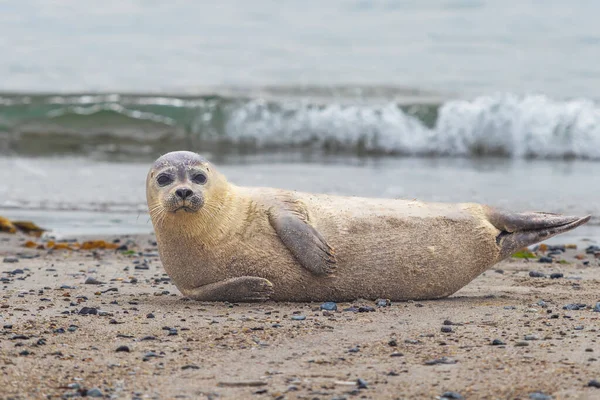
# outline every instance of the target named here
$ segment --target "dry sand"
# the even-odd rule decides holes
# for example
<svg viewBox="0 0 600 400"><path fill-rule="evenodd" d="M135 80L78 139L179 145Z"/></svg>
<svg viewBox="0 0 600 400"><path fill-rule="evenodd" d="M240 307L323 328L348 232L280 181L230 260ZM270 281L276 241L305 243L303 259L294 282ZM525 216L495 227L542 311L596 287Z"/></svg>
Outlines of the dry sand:
<svg viewBox="0 0 600 400"><path fill-rule="evenodd" d="M23 249L24 236L0 234L0 257L18 257L18 263L0 262L1 293L0 308L0 399L34 399L100 395L113 398L200 399L436 399L449 391L468 399L528 399L536 391L558 399L600 399L600 389L587 386L592 379L600 380L600 313L591 309L600 299L600 260L580 248L557 256L553 264L511 259L498 265L446 300L394 303L388 307L379 307L372 301L338 304L338 312L321 312L319 303L307 304L271 303L249 304L202 303L185 300L164 274L151 237L120 238L136 255L113 250L85 251L55 251ZM529 277L529 271L560 272L565 276L557 279ZM580 310L563 310L565 304L586 303ZM83 283L90 277L106 283L98 285ZM367 306L362 312L342 310L354 306ZM574 259L577 254L585 254L586 260ZM505 345L491 345L496 338ZM447 363L427 365L438 359ZM96 314L81 315L90 310Z"/></svg>

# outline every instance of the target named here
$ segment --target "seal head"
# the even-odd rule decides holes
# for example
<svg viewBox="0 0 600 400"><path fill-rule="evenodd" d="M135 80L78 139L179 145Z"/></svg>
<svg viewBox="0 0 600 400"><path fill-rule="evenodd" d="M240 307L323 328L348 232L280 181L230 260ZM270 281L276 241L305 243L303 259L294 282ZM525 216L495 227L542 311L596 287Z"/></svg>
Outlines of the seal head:
<svg viewBox="0 0 600 400"><path fill-rule="evenodd" d="M183 151L167 153L155 161L148 175L147 183L149 191L156 202L155 206L159 206L168 213L197 213L205 203L205 189L209 182L210 169L207 160L195 153Z"/></svg>

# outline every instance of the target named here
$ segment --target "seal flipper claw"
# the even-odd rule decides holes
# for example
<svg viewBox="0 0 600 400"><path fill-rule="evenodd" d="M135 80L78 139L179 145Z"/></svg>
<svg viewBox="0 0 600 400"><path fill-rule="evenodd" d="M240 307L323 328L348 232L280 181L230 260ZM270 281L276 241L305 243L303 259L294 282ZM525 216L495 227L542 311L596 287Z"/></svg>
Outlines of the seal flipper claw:
<svg viewBox="0 0 600 400"><path fill-rule="evenodd" d="M498 245L500 246L500 259L506 258L516 251L522 248L542 241L559 234L566 232L582 225L589 221L591 216L582 217L566 216L550 213L537 212L513 213L497 209L488 208L488 219L495 227L501 231L497 238Z"/></svg>
<svg viewBox="0 0 600 400"><path fill-rule="evenodd" d="M333 249L326 241L323 237L310 223L303 220L294 212L287 210L274 210L269 213L269 221L281 240L302 266L315 275L323 275L332 274L336 267L336 259Z"/></svg>

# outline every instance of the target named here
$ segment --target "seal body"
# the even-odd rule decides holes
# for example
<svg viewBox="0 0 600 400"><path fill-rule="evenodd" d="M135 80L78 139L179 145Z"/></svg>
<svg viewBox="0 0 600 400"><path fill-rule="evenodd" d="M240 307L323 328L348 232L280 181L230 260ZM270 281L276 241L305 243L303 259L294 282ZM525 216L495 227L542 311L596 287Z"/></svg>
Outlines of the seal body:
<svg viewBox="0 0 600 400"><path fill-rule="evenodd" d="M203 206L197 211L156 212L160 189L154 188L155 173L162 168L155 165L147 177L148 199L162 263L166 271L183 294L199 300L217 300L248 301L270 299L278 301L349 301L359 298L371 299L386 298L393 300L432 299L451 295L501 259L533 240L538 241L586 222L586 218L563 217L550 214L505 214L483 205L471 203L451 204L388 199L379 199L322 195L265 188L240 187L227 182L210 163L201 160L209 179L201 189ZM177 160L185 155L193 158L192 153L180 152L162 156L176 160L170 163L184 169Z"/></svg>

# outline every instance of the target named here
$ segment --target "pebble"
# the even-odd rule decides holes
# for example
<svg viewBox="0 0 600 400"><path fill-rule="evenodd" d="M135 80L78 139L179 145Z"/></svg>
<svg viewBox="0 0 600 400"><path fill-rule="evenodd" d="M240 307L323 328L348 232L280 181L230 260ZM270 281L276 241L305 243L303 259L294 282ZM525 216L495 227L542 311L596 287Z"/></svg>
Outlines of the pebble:
<svg viewBox="0 0 600 400"><path fill-rule="evenodd" d="M337 304L334 302L326 302L322 304L321 303L320 308L321 310L332 311L337 311Z"/></svg>
<svg viewBox="0 0 600 400"><path fill-rule="evenodd" d="M538 336L534 335L525 335L524 339L529 341L538 340L539 340Z"/></svg>
<svg viewBox="0 0 600 400"><path fill-rule="evenodd" d="M387 307L391 306L391 301L388 299L377 299L376 302L377 307Z"/></svg>
<svg viewBox="0 0 600 400"><path fill-rule="evenodd" d="M375 308L374 308L370 306L361 306L358 308L358 312L362 313L367 312L372 312L376 311Z"/></svg>
<svg viewBox="0 0 600 400"><path fill-rule="evenodd" d="M357 353L361 350L357 347L358 346L354 347L348 350L349 353Z"/></svg>
<svg viewBox="0 0 600 400"><path fill-rule="evenodd" d="M155 318L155 315L151 313L148 313L146 316L146 318L151 319Z"/></svg>
<svg viewBox="0 0 600 400"><path fill-rule="evenodd" d="M5 324L3 327L3 329L12 329L13 327L13 325L11 324Z"/></svg>
<svg viewBox="0 0 600 400"><path fill-rule="evenodd" d="M553 259L551 257L543 256L539 258L538 262L541 263L552 263L553 261Z"/></svg>
<svg viewBox="0 0 600 400"><path fill-rule="evenodd" d="M4 263L15 263L19 262L19 259L15 257L5 257L3 260Z"/></svg>
<svg viewBox="0 0 600 400"><path fill-rule="evenodd" d="M368 387L368 385L366 381L360 378L358 378L357 381L357 385L359 389L367 389Z"/></svg>
<svg viewBox="0 0 600 400"><path fill-rule="evenodd" d="M600 381L596 380L592 380L588 382L587 386L590 387L599 388L600 390Z"/></svg>
<svg viewBox="0 0 600 400"><path fill-rule="evenodd" d="M547 276L543 273L538 271L530 271L529 274L530 277L539 278L544 278Z"/></svg>
<svg viewBox="0 0 600 400"><path fill-rule="evenodd" d="M600 252L600 246L597 246L593 245L586 248L586 254L595 254L596 252Z"/></svg>
<svg viewBox="0 0 600 400"><path fill-rule="evenodd" d="M74 325L70 325L67 330L70 332L75 332L78 328L78 326Z"/></svg>
<svg viewBox="0 0 600 400"><path fill-rule="evenodd" d="M396 347L397 345L397 341L394 339L390 339L392 340L388 341L388 345L392 347Z"/></svg>
<svg viewBox="0 0 600 400"><path fill-rule="evenodd" d="M552 273L550 276L551 279L557 279L565 277L563 273Z"/></svg>
<svg viewBox="0 0 600 400"><path fill-rule="evenodd" d="M456 392L444 392L441 397L440 400L464 400L464 396Z"/></svg>
<svg viewBox="0 0 600 400"><path fill-rule="evenodd" d="M93 307L82 307L78 313L80 315L97 315L98 313L98 309Z"/></svg>
<svg viewBox="0 0 600 400"><path fill-rule="evenodd" d="M173 328L169 330L168 336L174 336L178 335L178 333L177 329Z"/></svg>
<svg viewBox="0 0 600 400"><path fill-rule="evenodd" d="M553 399L552 396L539 392L534 392L529 395L529 399L534 400L551 400Z"/></svg>
<svg viewBox="0 0 600 400"><path fill-rule="evenodd" d="M546 302L543 300L539 300L536 304L541 307L544 308L546 308L548 306Z"/></svg>
<svg viewBox="0 0 600 400"><path fill-rule="evenodd" d="M517 347L524 347L529 346L529 343L527 342L518 342L514 345Z"/></svg>
<svg viewBox="0 0 600 400"><path fill-rule="evenodd" d="M97 388L92 388L94 389L87 390L86 395L88 397L96 397L94 398L104 397L103 393Z"/></svg>
<svg viewBox="0 0 600 400"><path fill-rule="evenodd" d="M103 282L102 282L93 277L89 277L85 280L84 284L95 285L100 285L105 283Z"/></svg>
<svg viewBox="0 0 600 400"><path fill-rule="evenodd" d="M441 332L446 333L452 333L453 331L452 327L448 326L442 326L441 328Z"/></svg>
<svg viewBox="0 0 600 400"><path fill-rule="evenodd" d="M564 310L568 310L573 311L582 310L586 308L586 304L576 303L572 304L568 304L564 306L563 307Z"/></svg>
<svg viewBox="0 0 600 400"><path fill-rule="evenodd" d="M458 362L457 361L451 358L447 357L440 357L442 358L425 361L425 365L429 365L448 364L455 364Z"/></svg>
<svg viewBox="0 0 600 400"><path fill-rule="evenodd" d="M597 302L594 307L593 310L595 312L600 312L600 302Z"/></svg>
<svg viewBox="0 0 600 400"><path fill-rule="evenodd" d="M306 319L306 316L302 315L293 315L291 318L292 320L297 321L302 321Z"/></svg>
<svg viewBox="0 0 600 400"><path fill-rule="evenodd" d="M505 345L506 343L499 339L494 339L491 344L495 346Z"/></svg>
<svg viewBox="0 0 600 400"><path fill-rule="evenodd" d="M191 365L186 365L181 367L182 370L197 370L201 368L199 366L190 364Z"/></svg>
<svg viewBox="0 0 600 400"><path fill-rule="evenodd" d="M116 350L116 352L125 352L129 353L130 352L130 348L128 346L122 345L124 346L119 346Z"/></svg>

